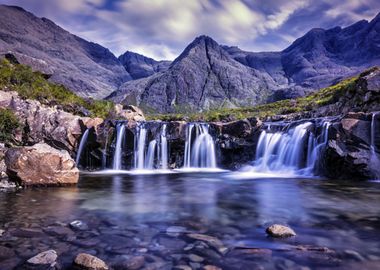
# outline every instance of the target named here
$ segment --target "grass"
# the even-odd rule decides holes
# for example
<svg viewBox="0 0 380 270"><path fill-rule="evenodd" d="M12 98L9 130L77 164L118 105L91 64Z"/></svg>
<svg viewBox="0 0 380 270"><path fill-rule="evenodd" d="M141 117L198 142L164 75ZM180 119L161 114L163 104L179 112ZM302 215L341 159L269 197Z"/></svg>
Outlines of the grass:
<svg viewBox="0 0 380 270"><path fill-rule="evenodd" d="M11 110L3 108L0 108L0 141L3 142L9 142L13 140L13 134L14 130L21 126L18 120L18 119Z"/></svg>
<svg viewBox="0 0 380 270"><path fill-rule="evenodd" d="M114 111L114 104L110 101L87 99L80 97L63 86L49 82L42 73L33 71L30 67L20 64L12 63L6 59L2 59L0 62L0 89L8 91L15 91L23 98L37 100L46 105L57 105L66 111L79 115L94 117L108 118L112 116Z"/></svg>
<svg viewBox="0 0 380 270"><path fill-rule="evenodd" d="M243 119L251 117L265 118L276 115L284 115L294 113L311 111L327 105L335 103L348 92L355 92L358 85L358 81L361 77L365 76L377 68L372 68L354 77L346 79L332 86L324 88L307 96L294 99L288 99L266 104L259 105L251 107L234 108L230 109L226 108L222 109L206 111L198 113L182 114L152 114L146 115L146 118L150 120L177 121L181 120L190 121L227 121Z"/></svg>

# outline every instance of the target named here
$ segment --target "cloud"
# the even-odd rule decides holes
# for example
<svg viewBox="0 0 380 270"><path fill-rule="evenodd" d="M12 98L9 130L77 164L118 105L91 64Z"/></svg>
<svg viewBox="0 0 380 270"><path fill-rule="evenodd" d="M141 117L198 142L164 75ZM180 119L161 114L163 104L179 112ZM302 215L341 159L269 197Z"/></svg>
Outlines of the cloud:
<svg viewBox="0 0 380 270"><path fill-rule="evenodd" d="M0 0L0 3L5 3L22 6L40 16L48 17L69 31L73 33L107 47L117 55L129 50L134 51L158 59L174 59L196 36L204 34L211 36L221 44L237 45L246 50L281 50L291 43L293 37L298 37L312 27L332 27L338 24L347 25L362 18L371 19L380 7L378 0L349 0L343 2L339 0L321 0L317 1L305 0L268 0L264 2L259 0L193 0L189 1L175 0L78 0L74 1L60 0Z"/></svg>

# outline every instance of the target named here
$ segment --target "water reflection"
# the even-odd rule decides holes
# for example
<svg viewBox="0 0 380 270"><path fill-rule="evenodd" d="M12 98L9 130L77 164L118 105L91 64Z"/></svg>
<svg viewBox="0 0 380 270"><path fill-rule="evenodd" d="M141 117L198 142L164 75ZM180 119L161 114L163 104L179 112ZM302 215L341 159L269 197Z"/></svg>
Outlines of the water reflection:
<svg viewBox="0 0 380 270"><path fill-rule="evenodd" d="M73 220L78 219L88 223L94 233L80 235L84 239L96 239L109 234L133 235L134 239L143 238L150 245L156 246L156 237L151 231L155 231L161 236L169 226L180 226L217 237L230 247L242 247L269 248L274 250L287 249L297 244L324 246L343 252L349 248L360 253L367 258L380 256L380 210L378 206L380 192L378 183L335 182L315 179L249 179L239 180L232 178L230 173L199 173L183 174L131 175L127 174L111 175L82 175L78 187L50 189L28 189L15 193L0 193L0 220L6 228L31 226L42 229L59 224L67 224ZM299 234L295 239L276 241L266 238L265 227L271 223L282 223L290 225ZM113 243L110 239L109 247L102 245L96 246L97 252L111 258L106 249L112 249ZM18 239L17 245L32 246L34 239ZM50 237L43 242L56 241L68 242L64 238L57 240ZM152 235L152 239L143 233L148 228ZM133 232L126 232L125 228L134 227ZM181 241L189 240L182 237Z"/></svg>

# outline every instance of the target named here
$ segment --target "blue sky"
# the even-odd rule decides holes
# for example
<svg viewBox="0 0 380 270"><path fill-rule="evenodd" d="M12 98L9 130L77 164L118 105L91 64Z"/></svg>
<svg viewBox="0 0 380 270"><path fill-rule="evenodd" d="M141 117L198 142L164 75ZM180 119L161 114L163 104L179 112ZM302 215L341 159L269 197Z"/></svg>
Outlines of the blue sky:
<svg viewBox="0 0 380 270"><path fill-rule="evenodd" d="M284 49L292 42L312 28L318 27L329 28L336 26L347 26L362 19L371 20L380 10L380 1L374 0L267 0L157 0L0 0L0 3L18 5L40 17L46 17L52 20L65 29L86 39L100 44L108 48L117 56L128 50L136 52L158 59L173 59L197 36L204 34L212 37L221 44L238 46L242 49L250 51L271 51Z"/></svg>

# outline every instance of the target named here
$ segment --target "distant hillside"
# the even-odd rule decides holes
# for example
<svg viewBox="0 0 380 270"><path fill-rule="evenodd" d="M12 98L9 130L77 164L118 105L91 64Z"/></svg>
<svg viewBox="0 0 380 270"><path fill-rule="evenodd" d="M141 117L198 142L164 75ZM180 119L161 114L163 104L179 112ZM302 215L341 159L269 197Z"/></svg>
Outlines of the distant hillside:
<svg viewBox="0 0 380 270"><path fill-rule="evenodd" d="M69 33L46 18L39 18L19 7L0 5L0 54L11 52L16 56L19 62L30 65L35 70L51 75L50 80L54 82L63 84L73 91L82 96L97 98L103 98L116 90L124 82L131 79L130 76L116 57L107 49L95 43L89 42Z"/></svg>

